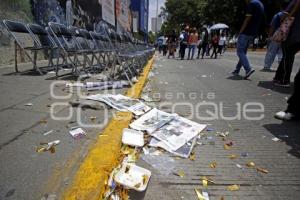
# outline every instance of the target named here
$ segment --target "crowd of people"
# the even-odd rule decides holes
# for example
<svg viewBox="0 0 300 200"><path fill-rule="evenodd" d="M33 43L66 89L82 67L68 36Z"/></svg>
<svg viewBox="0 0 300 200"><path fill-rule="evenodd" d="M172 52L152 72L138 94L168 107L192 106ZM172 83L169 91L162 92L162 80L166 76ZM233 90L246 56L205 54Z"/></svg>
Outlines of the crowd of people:
<svg viewBox="0 0 300 200"><path fill-rule="evenodd" d="M206 56L210 56L210 58L214 58L216 59L218 55L222 55L225 51L227 43L227 35L226 37L227 32L219 30L209 32L211 31L205 26L200 29L194 27L190 28L188 25L184 25L178 37L174 29L171 34L164 36L160 37L158 41L158 47L161 54L161 51L165 57L168 53L168 58L175 58L175 53L179 45L178 57L183 61L186 57L188 60L192 60L195 58L199 59L201 55L202 60Z"/></svg>
<svg viewBox="0 0 300 200"><path fill-rule="evenodd" d="M291 87L290 82L293 65L296 53L300 50L300 0L291 0L282 4L282 10L275 14L269 27L267 42L268 44L262 71L270 71L276 56L278 59L278 66L273 81L274 86L287 87ZM205 26L200 29L184 26L178 37L174 31L169 35L164 37L162 45L163 54L166 55L169 50L168 58L173 57L174 59L177 46L179 45L179 57L181 60L185 59L186 49L188 49L187 59L194 59L197 47L198 49L197 58L204 58L204 56L209 56L216 59L218 55L224 53L227 43L227 39L226 32L219 31L211 31ZM242 68L245 70L245 79L249 78L255 71L248 60L247 53L248 47L252 44L257 46L258 42L257 36L261 25L265 15L265 9L263 3L259 0L245 0L247 4L246 14L237 39L236 48L238 58L238 62L234 70L231 74L238 77ZM298 104L300 101L300 69L295 77L293 94L288 101L288 106L286 110L276 113L275 117L282 120L289 120L300 117L300 107Z"/></svg>

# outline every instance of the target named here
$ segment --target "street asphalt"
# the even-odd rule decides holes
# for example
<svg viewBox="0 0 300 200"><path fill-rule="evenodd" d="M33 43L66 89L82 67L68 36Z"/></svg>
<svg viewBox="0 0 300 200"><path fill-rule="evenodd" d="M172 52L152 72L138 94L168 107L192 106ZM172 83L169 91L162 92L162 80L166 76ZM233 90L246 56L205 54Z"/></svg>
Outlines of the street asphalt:
<svg viewBox="0 0 300 200"><path fill-rule="evenodd" d="M160 97L161 101L156 106L168 112L175 112L196 122L208 124L209 131L203 131L202 138L194 150L196 160L182 159L175 159L174 168L185 173L183 178L172 174L167 176L158 169L152 167L141 159L138 164L152 171L153 175L146 192L142 193L130 192L131 199L136 200L142 199L146 200L161 199L167 200L184 199L192 200L197 199L194 189L207 192L211 200L232 199L251 200L278 200L286 199L293 200L298 199L300 195L300 150L300 127L298 122L283 122L273 118L274 114L286 108L286 100L290 95L291 89L274 87L271 82L275 72L261 72L265 52L249 52L249 59L256 71L247 81L240 77L233 77L229 74L234 68L237 58L234 52L228 52L218 59L188 60L169 59L159 56L153 70L154 75L150 80L147 89L150 97ZM225 119L220 113L221 108L225 117L235 116L237 112L237 103L243 106L250 102L260 103L263 107L263 118L259 120L252 120L242 116L241 119ZM201 117L210 116L206 110L214 113L216 108L220 111L216 119L202 119ZM245 165L251 161L259 168L266 169L268 174L259 172L254 168L250 168ZM215 136L217 132L230 132L225 142L221 137ZM294 67L293 77L300 66L300 57L297 56ZM209 183L207 187L203 186L202 181L203 177L210 179L215 183ZM240 187L238 191L228 191L227 187L235 184ZM196 107L201 102L212 103L207 106ZM233 142L229 150L224 150L224 145ZM256 117L260 116L261 112L249 114L249 116ZM236 155L237 159L230 159L230 155ZM275 137L281 140L276 142ZM210 106L215 104L217 108ZM212 162L215 168L211 168ZM275 62L273 68L277 67ZM259 107L253 105L255 109Z"/></svg>
<svg viewBox="0 0 300 200"><path fill-rule="evenodd" d="M230 199L240 199L244 200L253 199L285 199L296 200L300 195L300 172L299 163L300 127L298 122L281 122L272 117L277 111L284 110L286 106L286 100L290 95L292 88L277 88L272 85L273 72L260 72L265 52L250 52L249 57L251 64L257 70L247 81L240 77L233 77L229 74L234 68L237 58L234 52L228 52L218 59L188 60L168 59L159 55L155 62L152 75L146 88L150 96L159 97L161 101L155 104L160 109L170 112L175 112L196 122L208 124L212 131L204 131L201 141L195 148L195 160L183 159L175 159L176 168L181 170L186 174L183 178L173 175L165 176L142 160L138 164L152 171L153 175L146 191L142 193L130 192L130 198L134 200L181 199L197 199L194 189L207 191L211 200ZM69 185L76 170L80 165L88 150L104 127L100 128L86 128L87 136L78 140L73 139L68 132L71 126L77 126L77 114L68 120L51 120L50 112L53 103L62 102L67 103L78 96L65 88L65 82L60 83L54 87L54 94L63 95L73 94L68 99L58 100L50 94L50 85L55 81L53 73L43 76L30 73L16 74L12 66L1 66L0 71L1 76L0 125L0 199L15 200L30 200L51 197L59 198L65 187ZM107 106L103 105L104 109L97 110L85 109L79 116L86 122L94 124L104 122L112 115L113 109L109 110L108 117L104 117L104 110ZM248 114L253 117L263 114L263 118L259 120L249 120L243 113L248 102L255 103L253 110L258 104L263 106L263 112ZM54 140L60 140L55 153L45 152L37 153L36 148L43 142L49 142ZM70 110L70 106L66 104L55 109L55 115L60 116L67 116ZM269 174L264 174L246 166L247 162L254 162L256 166L268 170ZM202 120L206 116L210 116L206 111L214 111L215 107L218 111L214 120ZM225 142L215 132L225 132L229 131L229 137ZM293 77L300 66L300 58L298 54L295 61ZM201 180L205 176L215 182L204 187ZM227 186L235 184L240 186L239 191L228 191ZM241 119L229 120L223 118L235 115L241 113ZM223 145L229 142L233 142L230 150L224 150ZM204 106L200 103L211 103L217 107ZM229 159L229 155L237 155L236 160ZM209 167L212 162L216 163L216 168ZM274 137L278 137L281 141L273 141ZM46 135L42 135L50 130L54 131ZM237 108L237 104L241 105L240 112ZM63 81L73 80L66 77ZM125 89L116 91L121 94ZM22 66L26 70L30 66ZM90 120L95 116L97 120ZM238 163L242 168L237 167Z"/></svg>

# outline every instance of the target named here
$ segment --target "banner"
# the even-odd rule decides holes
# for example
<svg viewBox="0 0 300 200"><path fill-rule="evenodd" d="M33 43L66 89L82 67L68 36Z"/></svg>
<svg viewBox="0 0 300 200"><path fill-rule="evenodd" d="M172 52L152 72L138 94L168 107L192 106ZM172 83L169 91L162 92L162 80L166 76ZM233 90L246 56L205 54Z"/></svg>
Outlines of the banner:
<svg viewBox="0 0 300 200"><path fill-rule="evenodd" d="M99 0L99 1L102 5L102 19L109 23L110 24L114 26L115 26L115 1L113 0Z"/></svg>
<svg viewBox="0 0 300 200"><path fill-rule="evenodd" d="M129 31L131 30L131 20L130 5L130 0L116 0L116 12L118 27L120 30L124 30Z"/></svg>

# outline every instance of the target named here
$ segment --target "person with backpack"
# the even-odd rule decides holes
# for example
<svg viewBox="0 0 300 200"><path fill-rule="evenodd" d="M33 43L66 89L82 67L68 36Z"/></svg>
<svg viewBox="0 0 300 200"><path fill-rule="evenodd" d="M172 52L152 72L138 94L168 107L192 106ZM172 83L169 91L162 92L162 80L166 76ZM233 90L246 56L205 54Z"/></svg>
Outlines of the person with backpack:
<svg viewBox="0 0 300 200"><path fill-rule="evenodd" d="M276 56L277 55L278 61L279 65L282 59L282 52L281 43L272 40L273 33L280 27L281 21L282 16L283 18L284 13L281 11L274 15L274 16L272 19L268 33L268 43L267 52L265 56L264 65L263 71L271 71L271 68L273 63Z"/></svg>
<svg viewBox="0 0 300 200"><path fill-rule="evenodd" d="M291 17L295 17L294 18L288 37L287 38L282 44L283 57L276 72L273 82L275 86L286 87L290 87L290 80L293 66L294 60L296 54L300 49L300 33L299 4L299 0L293 0L286 10L284 12L285 14L282 18L283 23L285 19L289 20L293 20Z"/></svg>
<svg viewBox="0 0 300 200"><path fill-rule="evenodd" d="M293 0L285 11L285 15L282 20L284 21L284 18L295 17L290 29L288 36L286 40L283 44L283 57L281 62L279 66L282 73L284 73L287 71L291 71L293 64L294 58L296 53L300 51L300 0ZM300 99L300 69L295 78L294 84L294 88L292 96L288 100L288 105L286 111L281 111L275 114L275 118L282 120L290 120L295 119L300 117L300 105L299 107ZM287 75L282 74L284 79Z"/></svg>
<svg viewBox="0 0 300 200"><path fill-rule="evenodd" d="M181 32L179 37L180 47L179 53L180 55L181 60L184 60L186 48L187 48L188 40L188 27L185 27Z"/></svg>

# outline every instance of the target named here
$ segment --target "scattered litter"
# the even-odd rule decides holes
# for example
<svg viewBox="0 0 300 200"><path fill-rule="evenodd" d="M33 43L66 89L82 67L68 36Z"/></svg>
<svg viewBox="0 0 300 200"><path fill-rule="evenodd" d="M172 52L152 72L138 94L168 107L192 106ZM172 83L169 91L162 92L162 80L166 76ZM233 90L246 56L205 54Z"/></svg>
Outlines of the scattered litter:
<svg viewBox="0 0 300 200"><path fill-rule="evenodd" d="M209 77L207 75L203 75L200 77L204 78Z"/></svg>
<svg viewBox="0 0 300 200"><path fill-rule="evenodd" d="M94 121L98 118L95 116L91 116L90 119L92 121Z"/></svg>
<svg viewBox="0 0 300 200"><path fill-rule="evenodd" d="M255 163L253 162L249 162L245 165L248 167L255 167Z"/></svg>
<svg viewBox="0 0 300 200"><path fill-rule="evenodd" d="M268 170L261 168L257 167L256 169L258 170L256 171L267 174L270 172Z"/></svg>
<svg viewBox="0 0 300 200"><path fill-rule="evenodd" d="M148 154L146 155L142 155L141 158L151 166L155 169L159 171L160 174L164 175L168 175L172 174L175 170L176 166L175 160L169 156L165 154L159 155L154 155Z"/></svg>
<svg viewBox="0 0 300 200"><path fill-rule="evenodd" d="M74 139L79 139L85 137L87 135L85 131L81 128L75 128L77 129L73 129L69 131L69 132Z"/></svg>
<svg viewBox="0 0 300 200"><path fill-rule="evenodd" d="M166 144L161 141L157 140L156 138L152 138L149 144L149 146L154 147L158 147L162 148L171 153L175 155L179 156L183 158L189 158L189 157L191 154L195 144L196 144L197 139L196 137L191 140L192 145L189 146L187 143L183 146L177 150L176 151L172 151Z"/></svg>
<svg viewBox="0 0 300 200"><path fill-rule="evenodd" d="M146 94L142 94L141 99L146 102L158 102L161 100L157 99L154 99L150 97Z"/></svg>
<svg viewBox="0 0 300 200"><path fill-rule="evenodd" d="M131 129L127 129L127 128L123 130L122 140L123 144L126 144L132 146L136 146L140 147L144 146L144 133L140 131L138 131Z"/></svg>
<svg viewBox="0 0 300 200"><path fill-rule="evenodd" d="M204 179L202 181L202 185L205 187L209 186L208 185L208 181Z"/></svg>
<svg viewBox="0 0 300 200"><path fill-rule="evenodd" d="M195 190L198 200L206 200L204 196L196 189Z"/></svg>
<svg viewBox="0 0 300 200"><path fill-rule="evenodd" d="M238 156L233 154L229 156L230 160L231 158L232 160L237 158Z"/></svg>
<svg viewBox="0 0 300 200"><path fill-rule="evenodd" d="M40 124L45 124L49 122L45 119L39 121Z"/></svg>
<svg viewBox="0 0 300 200"><path fill-rule="evenodd" d="M57 200L57 195L53 194L46 194L40 199L43 200Z"/></svg>
<svg viewBox="0 0 300 200"><path fill-rule="evenodd" d="M97 90L114 89L119 89L125 87L125 86L129 86L129 82L125 81L106 81L104 82L85 82L87 83L83 86L89 91Z"/></svg>
<svg viewBox="0 0 300 200"><path fill-rule="evenodd" d="M87 97L87 99L97 101L103 102L112 107L120 111L126 112L127 111L133 112L136 115L141 115L150 110L151 108L140 101L136 99L130 98L126 96L120 94L116 95L106 94L99 94L95 95L92 95Z"/></svg>
<svg viewBox="0 0 300 200"><path fill-rule="evenodd" d="M226 143L226 145L230 147L233 146L233 142L230 142Z"/></svg>
<svg viewBox="0 0 300 200"><path fill-rule="evenodd" d="M80 82L76 82L74 83L66 83L66 87L84 87L85 85L85 84Z"/></svg>
<svg viewBox="0 0 300 200"><path fill-rule="evenodd" d="M244 157L248 157L250 155L247 153L241 153L241 156Z"/></svg>
<svg viewBox="0 0 300 200"><path fill-rule="evenodd" d="M42 134L45 136L55 131L53 130L51 130Z"/></svg>
<svg viewBox="0 0 300 200"><path fill-rule="evenodd" d="M98 74L96 77L97 80L105 81L108 80L108 76L104 74Z"/></svg>
<svg viewBox="0 0 300 200"><path fill-rule="evenodd" d="M240 186L235 184L236 185L231 185L227 187L227 190L232 191L238 191L240 188Z"/></svg>
<svg viewBox="0 0 300 200"><path fill-rule="evenodd" d="M229 132L224 132L226 133L222 132L217 132L217 136L219 136L225 138L229 135Z"/></svg>
<svg viewBox="0 0 300 200"><path fill-rule="evenodd" d="M223 146L225 150L230 150L232 148L226 144L223 145L225 146Z"/></svg>
<svg viewBox="0 0 300 200"><path fill-rule="evenodd" d="M213 180L209 179L206 177L202 177L202 180L206 180L208 183L215 184Z"/></svg>
<svg viewBox="0 0 300 200"><path fill-rule="evenodd" d="M39 144L43 146L37 147L36 152L40 153L43 152L50 151L51 153L55 153L55 146L57 146L60 142L60 140L56 140L48 143L41 143Z"/></svg>
<svg viewBox="0 0 300 200"><path fill-rule="evenodd" d="M281 141L279 138L275 137L271 140L275 142Z"/></svg>
<svg viewBox="0 0 300 200"><path fill-rule="evenodd" d="M216 168L217 167L217 163L215 162L213 162L210 164L210 168Z"/></svg>
<svg viewBox="0 0 300 200"><path fill-rule="evenodd" d="M104 108L104 104L102 105L98 102L93 101L93 100L78 99L76 100L70 101L69 104L73 107L79 107L83 109L88 109L99 110L103 110Z"/></svg>
<svg viewBox="0 0 300 200"><path fill-rule="evenodd" d="M174 175L176 175L182 178L186 175L185 174L184 171L180 170L178 172L174 172Z"/></svg>
<svg viewBox="0 0 300 200"><path fill-rule="evenodd" d="M192 161L195 161L195 153L193 151L190 156L189 155L189 159Z"/></svg>
<svg viewBox="0 0 300 200"><path fill-rule="evenodd" d="M140 192L145 190L147 186L151 176L151 172L148 170L138 166L131 164L125 164L127 163L123 164L121 169L116 174L114 178L115 181L120 184L128 188L133 189Z"/></svg>
<svg viewBox="0 0 300 200"><path fill-rule="evenodd" d="M28 103L23 106L28 106L29 107L34 105L32 103Z"/></svg>
<svg viewBox="0 0 300 200"><path fill-rule="evenodd" d="M134 77L130 80L134 83L137 83L138 81L137 77Z"/></svg>
<svg viewBox="0 0 300 200"><path fill-rule="evenodd" d="M164 82L164 84L168 85L168 82Z"/></svg>
<svg viewBox="0 0 300 200"><path fill-rule="evenodd" d="M206 131L211 132L209 131L214 131L214 129L212 128L207 128Z"/></svg>
<svg viewBox="0 0 300 200"><path fill-rule="evenodd" d="M205 129L206 125L200 124L179 116L176 116L175 118L160 128L149 134L152 136L156 138L164 143L169 147L170 147L171 151L175 151L177 150L186 144L189 146L193 145L192 144L188 144L190 140L198 136L201 131Z"/></svg>
<svg viewBox="0 0 300 200"><path fill-rule="evenodd" d="M173 120L176 115L174 114L170 114L159 110L155 108L150 111L142 116L137 120L130 124L130 127L134 129L142 131L146 131L148 133L152 133L156 130L157 130L172 120Z"/></svg>
<svg viewBox="0 0 300 200"><path fill-rule="evenodd" d="M243 168L240 164L236 164L237 167L241 169Z"/></svg>
<svg viewBox="0 0 300 200"><path fill-rule="evenodd" d="M202 194L204 198L204 200L209 200L209 196L207 192L202 192Z"/></svg>

